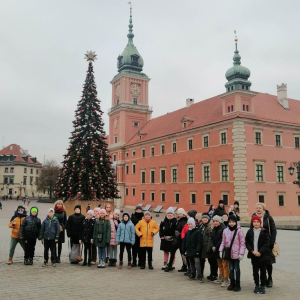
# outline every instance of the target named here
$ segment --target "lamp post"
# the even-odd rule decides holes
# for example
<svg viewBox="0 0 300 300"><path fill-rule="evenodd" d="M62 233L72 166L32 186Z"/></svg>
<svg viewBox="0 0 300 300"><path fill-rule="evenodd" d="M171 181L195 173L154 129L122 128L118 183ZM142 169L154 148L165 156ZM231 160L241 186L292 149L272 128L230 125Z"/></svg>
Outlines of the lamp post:
<svg viewBox="0 0 300 300"><path fill-rule="evenodd" d="M297 181L293 181L293 184L297 184L300 188L300 161L298 162L291 163L289 168L288 169L291 176L293 176L294 172L294 171L296 167L297 173ZM295 168L293 167L294 164Z"/></svg>

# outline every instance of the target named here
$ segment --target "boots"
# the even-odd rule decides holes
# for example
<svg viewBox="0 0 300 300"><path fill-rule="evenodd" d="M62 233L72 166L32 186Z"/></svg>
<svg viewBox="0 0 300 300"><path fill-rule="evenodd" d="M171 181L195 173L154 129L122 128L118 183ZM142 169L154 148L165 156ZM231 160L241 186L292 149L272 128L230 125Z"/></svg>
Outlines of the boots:
<svg viewBox="0 0 300 300"><path fill-rule="evenodd" d="M82 266L87 266L87 262L85 260L82 264Z"/></svg>
<svg viewBox="0 0 300 300"><path fill-rule="evenodd" d="M59 255L56 259L56 263L60 263L60 257Z"/></svg>
<svg viewBox="0 0 300 300"><path fill-rule="evenodd" d="M118 268L121 269L122 269L123 265L123 261L120 261L119 264Z"/></svg>
<svg viewBox="0 0 300 300"><path fill-rule="evenodd" d="M169 263L166 268L163 270L166 272L173 271L174 270L172 266L172 264L170 267Z"/></svg>
<svg viewBox="0 0 300 300"><path fill-rule="evenodd" d="M227 289L228 291L232 291L235 290L235 285L236 287L237 282L234 281L236 280L230 280L230 284Z"/></svg>
<svg viewBox="0 0 300 300"><path fill-rule="evenodd" d="M268 288L272 288L273 286L272 276L271 278L270 276L267 280L266 285Z"/></svg>
<svg viewBox="0 0 300 300"><path fill-rule="evenodd" d="M112 267L116 267L117 259L113 259L112 263Z"/></svg>
<svg viewBox="0 0 300 300"><path fill-rule="evenodd" d="M99 260L99 264L98 264L97 268L102 268L102 260Z"/></svg>
<svg viewBox="0 0 300 300"><path fill-rule="evenodd" d="M227 287L231 284L230 283L228 278L224 278L224 280L222 284L221 283L221 287Z"/></svg>
<svg viewBox="0 0 300 300"><path fill-rule="evenodd" d="M108 267L109 265L109 267L113 266L113 259L109 259Z"/></svg>
<svg viewBox="0 0 300 300"><path fill-rule="evenodd" d="M13 258L9 257L8 264L9 265L13 264Z"/></svg>
<svg viewBox="0 0 300 300"><path fill-rule="evenodd" d="M148 262L148 266L150 270L151 268L151 270L154 269L152 263L153 262Z"/></svg>
<svg viewBox="0 0 300 300"><path fill-rule="evenodd" d="M143 262L144 263L140 262L140 269L145 269L145 263Z"/></svg>
<svg viewBox="0 0 300 300"><path fill-rule="evenodd" d="M127 269L131 269L131 261L128 261L128 264Z"/></svg>
<svg viewBox="0 0 300 300"><path fill-rule="evenodd" d="M33 258L29 258L29 265L33 265Z"/></svg>
<svg viewBox="0 0 300 300"><path fill-rule="evenodd" d="M217 284L222 284L224 280L224 277L219 275L218 278L213 282Z"/></svg>
<svg viewBox="0 0 300 300"><path fill-rule="evenodd" d="M24 265L29 265L29 260L28 259L24 259Z"/></svg>
<svg viewBox="0 0 300 300"><path fill-rule="evenodd" d="M217 280L219 278L217 277L212 275L208 275L210 276L207 276L207 280L210 282L211 280L213 282Z"/></svg>
<svg viewBox="0 0 300 300"><path fill-rule="evenodd" d="M183 265L181 268L181 269L178 270L178 272L186 272L187 270L187 266Z"/></svg>
<svg viewBox="0 0 300 300"><path fill-rule="evenodd" d="M136 260L133 260L133 262L131 266L134 267L138 266L137 265L137 264Z"/></svg>
<svg viewBox="0 0 300 300"><path fill-rule="evenodd" d="M233 290L236 292L237 292L241 291L240 282L241 281L236 280L235 285Z"/></svg>

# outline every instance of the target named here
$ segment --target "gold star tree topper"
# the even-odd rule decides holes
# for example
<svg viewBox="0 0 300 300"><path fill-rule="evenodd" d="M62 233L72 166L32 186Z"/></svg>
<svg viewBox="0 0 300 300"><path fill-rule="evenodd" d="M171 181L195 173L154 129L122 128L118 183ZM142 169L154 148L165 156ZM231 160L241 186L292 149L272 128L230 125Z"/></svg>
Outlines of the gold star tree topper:
<svg viewBox="0 0 300 300"><path fill-rule="evenodd" d="M87 53L85 55L86 60L89 61L94 61L98 58L96 58L97 54L96 56L95 51L94 52L92 51L87 51Z"/></svg>

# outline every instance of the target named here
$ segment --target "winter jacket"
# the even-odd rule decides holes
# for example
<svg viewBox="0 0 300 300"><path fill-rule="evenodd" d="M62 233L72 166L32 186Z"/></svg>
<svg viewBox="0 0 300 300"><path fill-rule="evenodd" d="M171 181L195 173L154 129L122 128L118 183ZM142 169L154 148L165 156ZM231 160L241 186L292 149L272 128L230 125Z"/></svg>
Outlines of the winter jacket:
<svg viewBox="0 0 300 300"><path fill-rule="evenodd" d="M111 227L109 217L104 218L106 219L97 219L95 223L94 228L93 239L96 246L99 247L104 248L109 246L111 237Z"/></svg>
<svg viewBox="0 0 300 300"><path fill-rule="evenodd" d="M14 213L14 214L11 219L8 225L9 228L12 228L11 237L13 238L17 238L18 240L19 234L19 233L21 226L27 215L27 211L25 208L25 211L23 215L18 214L17 209ZM16 224L13 226L14 221Z"/></svg>
<svg viewBox="0 0 300 300"><path fill-rule="evenodd" d="M159 227L154 220L150 219L149 223L148 221L147 223L144 218L135 226L136 235L137 234L140 238L140 247L153 247L154 235L159 231Z"/></svg>
<svg viewBox="0 0 300 300"><path fill-rule="evenodd" d="M135 232L135 228L131 220L128 220L126 224L123 219L122 222L119 224L116 235L116 243L129 243L133 245L135 244L135 238L136 234Z"/></svg>
<svg viewBox="0 0 300 300"><path fill-rule="evenodd" d="M214 210L210 210L208 213L208 214L212 219L213 213L214 215Z"/></svg>
<svg viewBox="0 0 300 300"><path fill-rule="evenodd" d="M80 234L80 240L84 243L90 243L93 238L94 228L95 221L93 219L89 219L85 218L82 224Z"/></svg>
<svg viewBox="0 0 300 300"><path fill-rule="evenodd" d="M180 248L181 251L182 247L182 238L181 234L185 225L186 225L187 221L187 217L183 216L185 217L179 218L178 217L177 222L175 230L175 235L174 240L172 246L175 250L176 249Z"/></svg>
<svg viewBox="0 0 300 300"><path fill-rule="evenodd" d="M233 215L236 217L237 221L240 221L240 218L237 212L234 210L230 208L229 207L228 216Z"/></svg>
<svg viewBox="0 0 300 300"><path fill-rule="evenodd" d="M65 232L67 221L67 216L65 211L55 211L55 213L54 215L58 220L60 224L60 226L62 226L63 231L60 232L59 243L64 243L65 241Z"/></svg>
<svg viewBox="0 0 300 300"><path fill-rule="evenodd" d="M258 252L262 254L261 255L258 260L262 263L270 263L271 259L270 254L270 239L269 234L263 227L262 229L259 236L258 243ZM253 227L251 227L248 231L246 235L246 245L248 252L247 258L252 258L256 257L252 254L252 251L254 251L254 234Z"/></svg>
<svg viewBox="0 0 300 300"><path fill-rule="evenodd" d="M246 250L245 243L245 237L243 232L238 223L237 228L237 232L231 248L231 259L239 259L239 256L245 254L245 248ZM219 249L219 252L223 252L224 248L229 248L234 234L235 230L232 230L232 231L228 228L226 228L223 232L222 241L221 245Z"/></svg>
<svg viewBox="0 0 300 300"><path fill-rule="evenodd" d="M222 217L225 213L226 215L225 207L224 205L222 209L219 204L218 207L214 210L213 217L217 215Z"/></svg>
<svg viewBox="0 0 300 300"><path fill-rule="evenodd" d="M210 258L212 257L211 240L211 235L212 229L210 221L209 223L201 225L199 230L200 230L202 237L202 244L201 255L201 259Z"/></svg>
<svg viewBox="0 0 300 300"><path fill-rule="evenodd" d="M110 218L111 232L110 246L111 245L115 245L117 244L116 239L117 230L120 223L120 221L113 218Z"/></svg>
<svg viewBox="0 0 300 300"><path fill-rule="evenodd" d="M51 220L48 215L44 221L43 221L39 237L39 240L58 240L60 231L59 226L59 222L56 217L53 217Z"/></svg>
<svg viewBox="0 0 300 300"><path fill-rule="evenodd" d="M225 228L225 226L222 222L219 226L213 228L211 234L211 246L212 248L215 247L215 251L213 253L213 257L215 258L219 258L219 249L222 242L222 238L223 232Z"/></svg>
<svg viewBox="0 0 300 300"><path fill-rule="evenodd" d="M199 256L201 252L202 242L202 236L200 230L197 228L193 228L192 230L188 230L186 233L182 243L182 249L183 253L187 253L187 256L190 257L194 257Z"/></svg>
<svg viewBox="0 0 300 300"><path fill-rule="evenodd" d="M136 226L141 219L142 221L142 219L144 215L144 213L143 212L139 213L136 212L131 215L131 220L134 226ZM135 246L139 247L140 245L140 239L136 233L135 240Z"/></svg>
<svg viewBox="0 0 300 300"><path fill-rule="evenodd" d="M171 237L170 239L172 240L168 241L165 239L161 239L160 251L161 250L165 252L171 252L172 248L173 241L175 237L175 231L177 222L176 218L169 219L166 217L161 221L160 226L159 234L160 238L165 237Z"/></svg>
<svg viewBox="0 0 300 300"><path fill-rule="evenodd" d="M25 240L32 239L36 239L39 237L41 228L41 221L37 216L39 215L33 216L32 216L31 212L29 217L28 215L23 222L20 229L19 234L19 238L24 238ZM36 208L37 210L37 207L33 207Z"/></svg>
<svg viewBox="0 0 300 300"><path fill-rule="evenodd" d="M79 236L81 231L81 227L85 218L85 216L81 214L77 214L75 213L70 216L69 216L66 227L67 232L67 236L71 238L72 242L72 243L77 244L79 243Z"/></svg>

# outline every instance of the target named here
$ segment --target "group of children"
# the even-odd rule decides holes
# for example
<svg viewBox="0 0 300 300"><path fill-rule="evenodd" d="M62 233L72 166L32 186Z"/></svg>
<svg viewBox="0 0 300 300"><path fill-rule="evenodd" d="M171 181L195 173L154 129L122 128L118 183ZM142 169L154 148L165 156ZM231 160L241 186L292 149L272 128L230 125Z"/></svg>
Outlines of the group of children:
<svg viewBox="0 0 300 300"><path fill-rule="evenodd" d="M84 249L84 257L82 266L91 266L94 259L93 251L98 247L98 268L105 268L108 256L109 260L108 266L116 266L119 245L119 263L118 268L122 269L125 248L127 253L128 269L138 266L142 269L146 267L146 255L149 269L153 269L152 258L154 235L159 232L161 243L160 248L164 253L164 259L162 268L166 273L174 270L175 255L179 248L182 261L182 268L177 272L182 272L191 280L197 280L202 283L206 259L208 259L210 270L208 280L227 288L227 290L237 292L241 290L240 282L241 278L240 263L244 256L246 248L252 263L255 286L254 292L265 294L266 278L266 264L270 258L269 245L270 247L269 233L261 226L262 222L259 216L254 216L251 221L251 226L245 237L239 224L235 213L230 213L225 226L223 216L216 214L203 213L200 222L196 219L197 212L193 210L186 213L182 208L178 209L177 216L172 208L167 209L165 218L161 221L160 226L153 220L149 211L143 213L142 207L137 206L131 216L125 211L120 222L120 211L115 209L113 213L97 207L93 210L88 210L85 218L81 213L81 207L77 205L74 209L74 214L67 220L62 201L57 201L53 207L48 210L48 215L42 223L38 216L38 207L31 207L28 217L26 207L19 205L8 226L12 229L8 264L12 264L15 247L19 242L24 250L24 265L32 265L37 238L44 244L44 267L48 266L49 249L51 253L51 264L54 268L60 261L61 245L64 241L64 233L66 229L72 245L81 244ZM56 247L57 243L60 246L57 253ZM261 281L259 286L259 271Z"/></svg>

